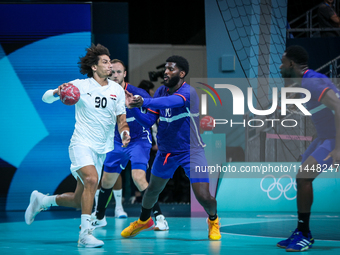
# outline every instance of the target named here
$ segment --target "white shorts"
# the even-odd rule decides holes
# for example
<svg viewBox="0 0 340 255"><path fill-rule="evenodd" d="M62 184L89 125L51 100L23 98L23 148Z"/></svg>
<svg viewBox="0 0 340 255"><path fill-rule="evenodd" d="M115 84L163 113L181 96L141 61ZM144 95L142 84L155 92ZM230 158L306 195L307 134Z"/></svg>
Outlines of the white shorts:
<svg viewBox="0 0 340 255"><path fill-rule="evenodd" d="M83 184L83 181L78 174L76 171L85 166L91 165L95 166L96 169L98 174L98 184L99 182L101 177L103 164L104 160L105 160L106 154L99 154L94 151L89 147L85 145L81 144L76 144L78 145L73 145L69 146L69 156L71 161L71 165L70 169L72 174L75 177L76 181L78 177L82 182Z"/></svg>

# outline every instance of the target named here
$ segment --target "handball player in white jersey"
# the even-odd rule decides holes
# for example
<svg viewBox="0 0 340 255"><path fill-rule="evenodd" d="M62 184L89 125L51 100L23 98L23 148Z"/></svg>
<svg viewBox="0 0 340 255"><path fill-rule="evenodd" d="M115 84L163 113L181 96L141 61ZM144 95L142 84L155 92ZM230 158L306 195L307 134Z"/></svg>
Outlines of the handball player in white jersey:
<svg viewBox="0 0 340 255"><path fill-rule="evenodd" d="M75 107L76 119L75 128L69 148L69 154L71 162L70 170L77 181L76 191L52 196L44 195L36 190L32 192L29 205L25 213L25 221L29 225L33 222L35 217L40 211L45 210L51 206L64 206L68 207L81 208L81 230L79 236L78 247L100 247L104 245L103 241L97 239L92 235L91 218L91 213L95 194L101 174L103 163L105 159L106 153L114 149L114 142L113 144L116 123L122 140L122 146L126 147L130 141L129 128L126 121L125 100L125 96L124 91L120 85L108 79L112 72L112 65L110 61L108 49L101 45L93 45L87 49L87 54L81 58L79 64L81 73L89 77L86 79L80 79L69 82L78 88L80 92L80 98ZM56 89L46 91L42 98L44 102L49 103L59 100L60 90L68 83L64 83Z"/></svg>

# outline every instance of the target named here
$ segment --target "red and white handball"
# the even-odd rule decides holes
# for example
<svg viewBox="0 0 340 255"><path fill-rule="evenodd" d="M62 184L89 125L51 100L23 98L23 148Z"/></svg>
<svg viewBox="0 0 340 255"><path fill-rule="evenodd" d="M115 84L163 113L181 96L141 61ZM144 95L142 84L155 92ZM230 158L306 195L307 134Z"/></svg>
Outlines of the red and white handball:
<svg viewBox="0 0 340 255"><path fill-rule="evenodd" d="M72 84L71 83L67 83L69 84L63 88L60 92L60 99L64 104L69 105L73 105L77 103L79 101L80 97L80 92L78 88Z"/></svg>
<svg viewBox="0 0 340 255"><path fill-rule="evenodd" d="M204 116L200 121L200 127L205 131L212 131L215 127L215 122L213 117L209 116Z"/></svg>

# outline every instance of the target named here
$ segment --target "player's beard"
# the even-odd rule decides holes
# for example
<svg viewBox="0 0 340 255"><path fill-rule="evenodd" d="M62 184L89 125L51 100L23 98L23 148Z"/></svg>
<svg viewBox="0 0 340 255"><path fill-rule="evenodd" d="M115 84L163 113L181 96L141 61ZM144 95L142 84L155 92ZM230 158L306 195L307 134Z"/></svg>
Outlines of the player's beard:
<svg viewBox="0 0 340 255"><path fill-rule="evenodd" d="M170 79L169 79L167 83L164 82L164 85L169 88L172 88L176 86L180 80L180 76L178 75L175 76Z"/></svg>

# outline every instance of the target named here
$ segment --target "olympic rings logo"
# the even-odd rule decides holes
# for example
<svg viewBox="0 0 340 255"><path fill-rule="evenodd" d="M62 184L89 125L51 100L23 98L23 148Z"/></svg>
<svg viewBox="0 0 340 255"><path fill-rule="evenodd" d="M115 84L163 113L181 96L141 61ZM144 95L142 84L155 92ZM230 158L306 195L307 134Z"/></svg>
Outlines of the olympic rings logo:
<svg viewBox="0 0 340 255"><path fill-rule="evenodd" d="M272 200L276 200L280 198L282 195L283 194L286 199L289 200L293 200L296 198L296 194L294 197L288 197L286 193L288 191L293 187L295 190L296 192L297 190L296 183L289 175L285 175L281 176L277 181L276 178L272 175L266 175L261 181L260 186L262 190L262 191L267 192L267 194L268 198ZM263 187L263 182L266 178L270 178L269 177L273 178L274 182L266 189ZM272 197L269 193L273 190L276 186L277 188L280 193L277 197ZM285 177L287 177L290 179L290 183L288 183L283 189L283 185L280 182L281 179Z"/></svg>

